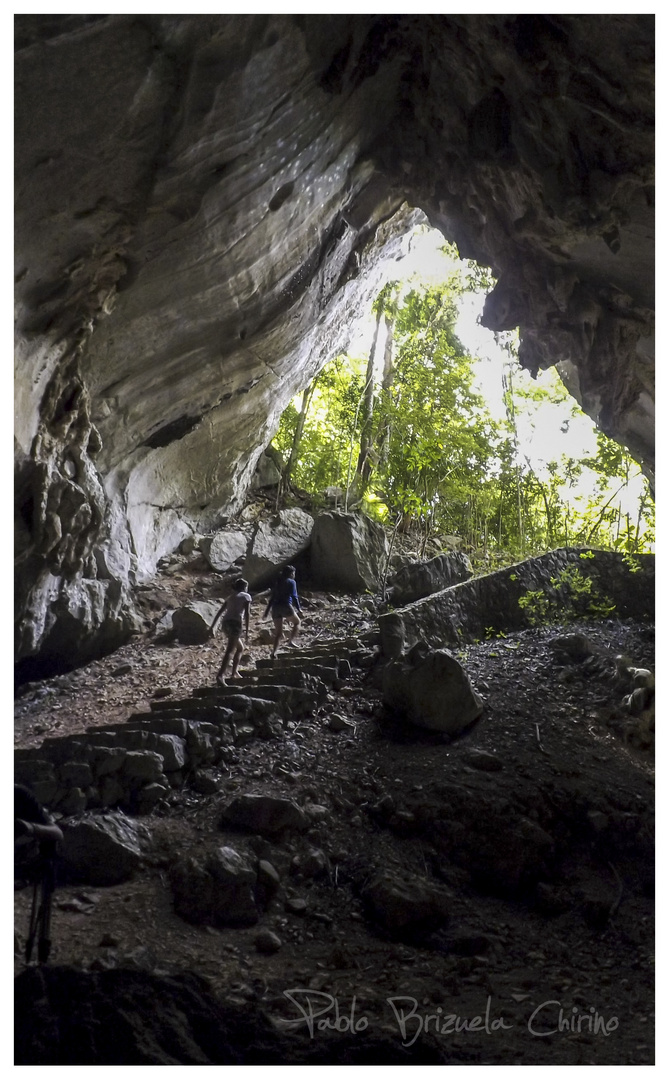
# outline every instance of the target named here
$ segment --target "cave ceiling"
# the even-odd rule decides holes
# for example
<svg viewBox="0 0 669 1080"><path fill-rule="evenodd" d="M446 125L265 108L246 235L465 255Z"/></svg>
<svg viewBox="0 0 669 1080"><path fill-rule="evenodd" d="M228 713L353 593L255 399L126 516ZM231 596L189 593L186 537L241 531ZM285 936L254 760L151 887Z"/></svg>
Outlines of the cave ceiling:
<svg viewBox="0 0 669 1080"><path fill-rule="evenodd" d="M375 292L379 262L400 252L403 238L423 213L462 253L491 268L499 282L485 304L484 323L494 329L520 328L522 363L532 371L558 363L569 388L602 428L629 448L650 474L653 466L654 20L650 15L32 15L16 17L16 448L18 656L55 650L57 637L99 643L128 631L129 592L186 534L213 526L240 507L257 461L288 401L346 341L348 331Z"/></svg>

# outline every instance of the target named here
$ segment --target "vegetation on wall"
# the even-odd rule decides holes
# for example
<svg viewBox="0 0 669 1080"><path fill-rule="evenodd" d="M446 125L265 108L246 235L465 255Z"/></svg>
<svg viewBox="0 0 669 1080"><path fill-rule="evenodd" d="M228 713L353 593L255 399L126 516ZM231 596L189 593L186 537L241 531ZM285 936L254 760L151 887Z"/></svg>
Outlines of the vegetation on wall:
<svg viewBox="0 0 669 1080"><path fill-rule="evenodd" d="M507 416L496 420L474 385L474 361L455 334L459 298L464 291L481 287L480 274L472 271L467 275L455 271L445 284L402 292L397 282L386 285L374 303L374 333L369 357L337 356L284 412L273 444L284 460L284 488L293 485L317 498L335 499L342 510L357 507L400 530L414 532L424 552L429 540L465 549L482 569L564 545L591 545L632 553L647 550L653 541L653 504L647 485L634 517L621 509L620 493L638 468L622 447L598 432L596 453L576 458L563 453L540 470L528 459L519 436L519 422L531 423L547 399L564 405L565 425L578 410L556 374L547 386L520 379L513 336L505 335L504 403ZM586 469L597 476L590 495L576 494Z"/></svg>

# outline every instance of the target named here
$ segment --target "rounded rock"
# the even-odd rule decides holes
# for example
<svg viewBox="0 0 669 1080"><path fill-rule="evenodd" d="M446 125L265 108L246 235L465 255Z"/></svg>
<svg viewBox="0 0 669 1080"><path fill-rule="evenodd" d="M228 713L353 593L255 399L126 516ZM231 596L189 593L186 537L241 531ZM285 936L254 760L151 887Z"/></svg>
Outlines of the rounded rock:
<svg viewBox="0 0 669 1080"><path fill-rule="evenodd" d="M269 929L265 928L258 932L254 940L255 947L258 952L265 955L271 955L277 952L281 948L283 943L279 936Z"/></svg>

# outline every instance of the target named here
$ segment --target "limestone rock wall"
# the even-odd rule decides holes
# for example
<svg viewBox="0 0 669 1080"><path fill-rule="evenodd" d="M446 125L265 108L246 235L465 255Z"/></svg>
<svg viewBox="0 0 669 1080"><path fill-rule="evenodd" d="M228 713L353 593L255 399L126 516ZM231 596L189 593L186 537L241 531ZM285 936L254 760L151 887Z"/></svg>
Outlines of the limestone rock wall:
<svg viewBox="0 0 669 1080"><path fill-rule="evenodd" d="M26 15L16 19L16 302L17 650L19 658L72 652L66 629L75 608L89 611L76 634L78 656L95 653L132 631L131 585L152 575L158 559L196 529L209 529L239 508L259 457L288 401L345 342L348 329L376 288L374 272L382 255L396 254L419 209L469 256L493 267L500 282L486 305L486 324L500 329L520 325L523 363L533 369L560 361L569 386L608 433L623 440L647 465L652 462L652 302L653 20L648 16Z"/></svg>

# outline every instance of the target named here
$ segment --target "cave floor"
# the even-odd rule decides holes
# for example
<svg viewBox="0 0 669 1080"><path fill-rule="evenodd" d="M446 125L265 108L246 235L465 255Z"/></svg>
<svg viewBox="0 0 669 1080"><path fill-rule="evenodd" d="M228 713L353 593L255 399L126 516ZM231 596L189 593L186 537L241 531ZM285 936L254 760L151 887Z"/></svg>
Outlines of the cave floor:
<svg viewBox="0 0 669 1080"><path fill-rule="evenodd" d="M345 686L281 739L240 746L237 760L222 771L218 793L204 796L184 787L143 819L154 836L154 851L140 874L124 884L104 888L60 887L54 901L52 962L94 971L123 966L165 975L186 969L203 977L222 1005L262 1012L285 1038L285 1062L304 1062L317 1046L324 1062L338 1061L338 1040L373 1047L379 1039L397 1050L397 1063L422 1044L437 1056L420 1060L459 1064L649 1064L653 1062L653 752L623 741L613 657L625 651L637 666L653 666L654 630L645 624L611 621L529 630L463 647L458 654L485 702L484 716L467 734L454 741L397 725L384 711L369 668L356 670ZM148 630L112 655L66 675L26 686L17 702L15 745L38 746L43 738L119 721L148 705L159 687L183 694L213 682L221 647L215 644L187 647L161 640L149 623L188 596L215 597L221 578L192 570L181 559L143 594ZM249 852L250 838L217 828L221 807L238 792L261 792L326 806L328 816L304 837L271 842L271 859L282 871L282 888L256 926L240 929L191 926L174 913L166 868L178 855L202 855L224 843ZM459 825L486 846L486 832L502 845L504 816L521 814L556 837L562 857L530 886L509 889L449 856L429 826L416 827L417 808L442 794L444 781L467 795L468 815ZM397 940L369 921L359 891L377 869L434 881L448 892L450 916L445 931ZM303 646L374 628L373 616L355 598L304 590ZM548 643L558 632L584 631L602 651L589 668L558 663ZM330 872L311 880L290 874L291 859L311 846L326 852ZM24 888L15 893L18 972L32 894ZM269 653L260 631L263 603L255 601L249 662ZM254 939L263 926L276 932L283 945L273 956L257 952ZM355 733L330 731L326 721L333 710L352 719ZM290 895L308 901L305 914L291 914L284 906ZM378 807L389 795L395 812L389 818ZM309 1027L309 1001L323 1023ZM495 772L481 766L486 754L496 757Z"/></svg>

